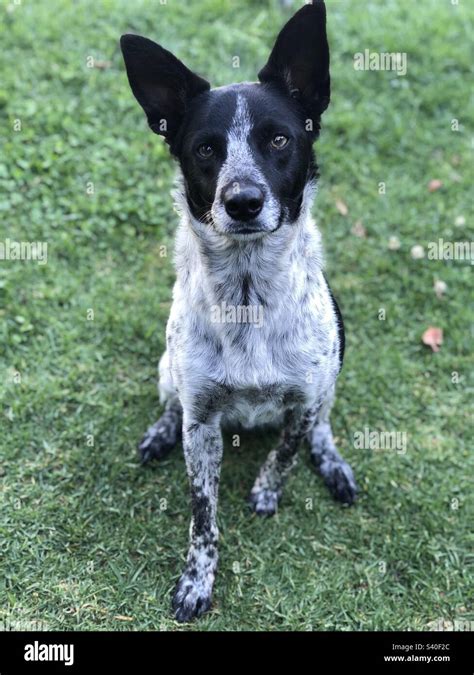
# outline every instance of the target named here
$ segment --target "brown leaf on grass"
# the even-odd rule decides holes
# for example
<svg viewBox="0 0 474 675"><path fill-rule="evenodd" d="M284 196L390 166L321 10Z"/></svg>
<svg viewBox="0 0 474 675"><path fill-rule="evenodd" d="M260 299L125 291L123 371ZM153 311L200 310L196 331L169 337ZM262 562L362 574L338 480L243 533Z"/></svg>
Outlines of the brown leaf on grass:
<svg viewBox="0 0 474 675"><path fill-rule="evenodd" d="M357 220L351 229L352 234L356 236L361 238L365 238L367 236L367 232L361 220Z"/></svg>
<svg viewBox="0 0 474 675"><path fill-rule="evenodd" d="M428 183L428 188L429 192L433 192L439 190L442 186L443 184L441 180L437 179L433 179Z"/></svg>
<svg viewBox="0 0 474 675"><path fill-rule="evenodd" d="M423 343L431 348L433 352L438 352L441 344L443 343L443 329L436 327L430 327L426 329L422 336Z"/></svg>
<svg viewBox="0 0 474 675"><path fill-rule="evenodd" d="M335 205L337 210L341 215L346 216L348 213L348 208L344 201L338 198L339 199L336 199Z"/></svg>
<svg viewBox="0 0 474 675"><path fill-rule="evenodd" d="M99 60L94 60L93 63L93 67L99 69L105 69L109 68L112 64L112 62L111 61Z"/></svg>

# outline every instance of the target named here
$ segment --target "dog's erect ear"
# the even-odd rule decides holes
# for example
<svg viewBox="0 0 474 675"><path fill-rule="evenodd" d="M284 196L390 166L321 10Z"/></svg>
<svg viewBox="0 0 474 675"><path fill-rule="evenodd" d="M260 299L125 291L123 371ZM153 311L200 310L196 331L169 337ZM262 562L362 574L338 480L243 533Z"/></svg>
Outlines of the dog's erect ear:
<svg viewBox="0 0 474 675"><path fill-rule="evenodd" d="M130 86L136 98L146 113L149 125L154 132L164 136L169 144L172 140L180 125L189 102L199 94L210 89L209 83L191 71L171 53L149 39L136 35L128 34L122 36L120 42Z"/></svg>
<svg viewBox="0 0 474 675"><path fill-rule="evenodd" d="M286 24L278 36L268 62L258 75L259 79L262 83L271 82L279 82L284 84L294 98L299 98L313 112L320 115L328 107L330 96L329 49L326 33L326 9L323 0L314 0L313 4L305 5Z"/></svg>

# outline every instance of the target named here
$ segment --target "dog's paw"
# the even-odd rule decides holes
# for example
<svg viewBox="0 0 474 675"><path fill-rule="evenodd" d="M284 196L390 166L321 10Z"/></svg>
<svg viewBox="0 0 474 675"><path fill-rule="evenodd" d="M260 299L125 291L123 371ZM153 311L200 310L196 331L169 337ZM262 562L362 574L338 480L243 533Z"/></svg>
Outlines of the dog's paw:
<svg viewBox="0 0 474 675"><path fill-rule="evenodd" d="M212 594L212 582L210 585L207 580L203 580L190 573L185 571L179 580L173 595L172 606L176 620L181 623L189 622L205 613L211 608Z"/></svg>
<svg viewBox="0 0 474 675"><path fill-rule="evenodd" d="M266 488L259 488L257 489L253 488L248 499L250 507L257 515L266 516L272 516L277 512L280 496L277 491Z"/></svg>
<svg viewBox="0 0 474 675"><path fill-rule="evenodd" d="M352 469L348 463L344 461L327 460L322 462L318 469L322 476L333 498L342 503L348 505L353 504L356 499L358 489L354 477Z"/></svg>
<svg viewBox="0 0 474 675"><path fill-rule="evenodd" d="M159 460L164 458L168 455L178 442L178 436L175 424L168 424L166 420L161 419L153 425L149 427L138 446L138 452L139 458L142 464L146 464L153 459Z"/></svg>

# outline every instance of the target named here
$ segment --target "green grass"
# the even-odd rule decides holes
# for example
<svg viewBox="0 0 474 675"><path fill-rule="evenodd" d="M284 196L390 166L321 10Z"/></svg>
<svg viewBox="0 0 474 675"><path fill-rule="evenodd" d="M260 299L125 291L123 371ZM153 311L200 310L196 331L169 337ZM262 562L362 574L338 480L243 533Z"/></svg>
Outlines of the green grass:
<svg viewBox="0 0 474 675"><path fill-rule="evenodd" d="M177 218L169 194L175 169L163 142L146 129L145 120L129 90L117 42L121 32L139 32L160 41L216 85L255 78L286 15L277 2L213 0L195 2L127 0L24 1L11 12L1 4L0 50L0 239L48 242L48 264L0 261L0 392L1 404L0 621L43 621L49 629L178 629L169 611L170 595L186 554L189 507L184 462L180 450L160 465L141 469L135 457L136 442L158 413L154 370L162 349L173 280L172 243ZM469 23L473 18L467 2L393 0L328 2L334 94L317 147L322 176L315 211L325 241L328 275L345 317L348 345L332 422L343 454L354 466L361 490L358 505L348 510L333 503L303 452L276 517L265 521L251 515L243 501L274 438L246 436L237 450L227 441L220 495L221 558L213 611L188 630L425 629L432 620L474 619L468 551L472 510L472 267L464 261L412 260L410 249L441 237L448 241L470 240L472 166L469 142ZM408 52L408 74L353 71L353 53L365 50ZM365 428L406 432L407 453L355 449L354 433ZM444 329L444 344L436 355L421 343L421 334L430 324ZM445 296L438 299L432 287L437 278L448 283ZM111 64L103 69L86 67L89 56ZM368 236L359 238L350 229L361 219ZM428 181L441 178L444 187L430 194ZM398 251L387 248L391 235L401 240ZM349 214L339 215L336 199L346 202ZM451 131L451 119L459 119L460 131ZM231 67L234 55L240 56L241 69ZM377 194L380 181L386 182L386 195ZM22 131L12 130L20 118Z"/></svg>

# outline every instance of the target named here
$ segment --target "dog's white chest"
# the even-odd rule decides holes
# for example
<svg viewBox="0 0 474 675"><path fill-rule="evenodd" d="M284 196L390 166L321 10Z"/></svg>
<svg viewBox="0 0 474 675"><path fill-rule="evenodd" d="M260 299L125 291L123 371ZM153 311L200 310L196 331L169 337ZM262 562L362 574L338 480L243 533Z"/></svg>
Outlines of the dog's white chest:
<svg viewBox="0 0 474 675"><path fill-rule="evenodd" d="M281 422L283 414L283 408L278 407L273 400L269 399L261 402L251 402L248 398L243 397L236 399L235 406L223 416L223 427L235 428L239 425L246 429L250 429L262 425L277 425Z"/></svg>
<svg viewBox="0 0 474 675"><path fill-rule="evenodd" d="M222 255L211 257L203 263L198 249L186 230L182 228L179 249L187 264L178 268L178 276L167 333L169 356L169 379L160 374L160 388L163 400L165 391L176 390L183 406L199 411L201 417L220 412L224 423L238 423L248 428L263 424L279 423L285 410L298 406L309 408L334 384L339 368L339 341L333 305L319 263L319 236L311 221L304 221L296 234L290 227L282 226L265 247L246 249L247 253L232 249L222 261ZM239 313L243 309L259 308L259 313ZM229 314L228 308L236 310ZM225 301L224 313L222 295Z"/></svg>

